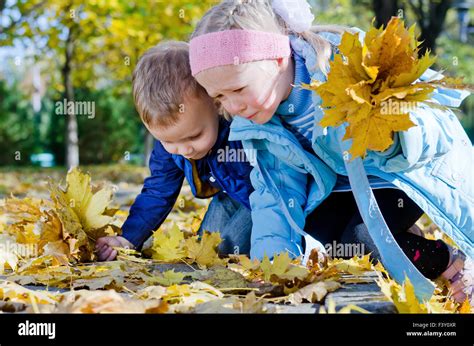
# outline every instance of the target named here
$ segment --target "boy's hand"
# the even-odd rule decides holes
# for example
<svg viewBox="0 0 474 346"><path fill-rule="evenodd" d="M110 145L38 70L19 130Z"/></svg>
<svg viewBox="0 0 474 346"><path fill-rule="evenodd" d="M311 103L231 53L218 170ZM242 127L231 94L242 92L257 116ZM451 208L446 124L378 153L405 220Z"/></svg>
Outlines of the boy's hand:
<svg viewBox="0 0 474 346"><path fill-rule="evenodd" d="M117 255L117 251L112 247L134 248L133 244L123 237L119 236L108 236L97 239L96 243L95 248L99 261L110 261L115 259Z"/></svg>

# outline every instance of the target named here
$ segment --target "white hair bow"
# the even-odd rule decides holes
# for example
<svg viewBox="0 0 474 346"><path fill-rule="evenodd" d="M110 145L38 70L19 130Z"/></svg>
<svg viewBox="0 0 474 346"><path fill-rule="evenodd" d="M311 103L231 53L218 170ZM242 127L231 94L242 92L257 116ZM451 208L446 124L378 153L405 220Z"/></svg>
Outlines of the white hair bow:
<svg viewBox="0 0 474 346"><path fill-rule="evenodd" d="M300 33L308 30L311 28L314 17L309 4L306 0L272 0L272 6L273 10L281 17L294 32Z"/></svg>

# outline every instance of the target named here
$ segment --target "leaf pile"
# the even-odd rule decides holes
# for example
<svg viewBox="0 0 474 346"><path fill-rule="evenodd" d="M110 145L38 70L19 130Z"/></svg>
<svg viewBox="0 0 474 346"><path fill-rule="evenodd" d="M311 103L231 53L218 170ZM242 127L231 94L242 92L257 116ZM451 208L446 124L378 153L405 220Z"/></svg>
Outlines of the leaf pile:
<svg viewBox="0 0 474 346"><path fill-rule="evenodd" d="M152 248L152 258L160 261L172 263L175 262L187 261L191 263L195 263L203 267L221 264L225 264L225 262L219 258L217 248L222 240L219 233L214 233L204 232L201 239L196 235L186 237L185 233L181 231L176 224L168 231L161 228L154 232Z"/></svg>
<svg viewBox="0 0 474 346"><path fill-rule="evenodd" d="M70 261L81 262L94 260L93 246L97 237L113 234L112 217L115 211L107 209L112 199L112 190L110 186L99 189L92 187L90 175L81 172L75 168L67 174L65 190L50 182L50 193L51 201L28 198L21 200L13 197L6 199L4 209L8 219L4 232L15 238L20 247L32 249L31 253L24 256L20 255L21 251L16 251L17 257L26 257L53 256L58 263L66 264ZM12 247L18 248L17 244L9 242Z"/></svg>
<svg viewBox="0 0 474 346"><path fill-rule="evenodd" d="M99 236L114 234L116 225L115 210L109 209L113 192L108 186L99 188L92 185L90 175L75 169L68 172L65 189L50 182L50 200L30 198L19 199L12 197L0 202L3 212L0 217L0 311L107 313L113 312L160 313L199 313L210 312L233 313L278 313L285 305L297 305L308 302L325 304L328 294L348 284L369 282L366 273L376 271L379 275L378 282L387 298L402 312L470 312L469 304L454 304L440 288L432 300L421 305L416 302L408 282L403 288L391 280L383 267L372 263L368 255L349 259L321 259L315 250L306 266L301 266L300 258L292 259L285 253L277 254L271 258L265 256L262 261L252 260L243 255L219 256L218 249L221 239L219 233L196 233L205 208L200 205L186 202L184 211L173 212L168 220L155 232L149 243L148 256L135 250L118 248L117 260L109 262L94 262L93 244ZM320 313L368 312L354 305L337 308L329 299L328 304L320 309Z"/></svg>

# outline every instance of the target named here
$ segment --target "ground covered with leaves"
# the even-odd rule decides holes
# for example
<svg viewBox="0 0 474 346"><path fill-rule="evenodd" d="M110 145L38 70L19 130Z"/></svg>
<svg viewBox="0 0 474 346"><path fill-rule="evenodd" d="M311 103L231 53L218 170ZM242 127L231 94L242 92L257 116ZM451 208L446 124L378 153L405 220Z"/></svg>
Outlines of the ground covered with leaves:
<svg viewBox="0 0 474 346"><path fill-rule="evenodd" d="M344 285L361 283L368 272L376 273L378 284L387 301L391 301L399 312L428 313L435 312L468 313L472 310L468 303L457 304L452 301L443 282L437 282L436 293L429 302L419 303L409 282L402 286L393 281L380 263L374 264L368 256L345 259L322 258L316 251L306 265L302 266L299 259L291 260L286 253L279 254L272 259L252 260L242 255L219 256L216 249L221 241L219 233L205 233L199 238L197 231L209 201L193 199L188 186L184 186L173 210L165 222L145 244L142 252L119 248L117 260L109 262L98 262L94 250L95 240L101 236L118 234L146 171L140 168L132 168L115 167L87 169L99 175L99 184L92 184L90 174L74 168L66 176L59 171L34 172L0 172L0 182L4 195L0 202L0 312L60 312L83 313L125 312L146 313L279 313L282 306L295 306L306 303L323 303L328 293L340 290ZM338 308L330 302L319 308L320 313L370 312L352 304ZM427 237L438 238L444 235L425 217L418 222ZM114 200L114 194L122 197Z"/></svg>

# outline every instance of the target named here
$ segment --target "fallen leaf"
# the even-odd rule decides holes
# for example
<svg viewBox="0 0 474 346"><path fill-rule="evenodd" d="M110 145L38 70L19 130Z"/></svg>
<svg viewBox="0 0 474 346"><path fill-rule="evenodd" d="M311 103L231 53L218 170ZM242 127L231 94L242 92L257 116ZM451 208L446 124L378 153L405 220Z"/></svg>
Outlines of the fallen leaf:
<svg viewBox="0 0 474 346"><path fill-rule="evenodd" d="M153 252L152 258L160 261L169 262L175 262L180 260L185 257L186 253L183 247L184 245L184 234L180 230L176 224L167 232L160 229L154 232L153 237L152 254Z"/></svg>
<svg viewBox="0 0 474 346"><path fill-rule="evenodd" d="M295 305L301 304L305 300L312 303L321 302L327 294L327 293L332 292L340 288L341 284L335 281L323 281L321 282L317 282L306 286L293 293L288 296L288 301Z"/></svg>
<svg viewBox="0 0 474 346"><path fill-rule="evenodd" d="M218 232L204 232L201 239L196 236L186 239L185 244L185 248L187 253L187 257L193 262L199 265L207 267L218 264L222 264L225 262L219 258L217 250L218 245L220 244L222 240Z"/></svg>
<svg viewBox="0 0 474 346"><path fill-rule="evenodd" d="M0 234L0 274L4 273L6 265L12 270L16 270L18 263L19 259L14 247L15 247L16 241L13 237L4 234Z"/></svg>
<svg viewBox="0 0 474 346"><path fill-rule="evenodd" d="M53 312L58 313L145 313L150 311L163 313L167 311L167 305L159 300L145 300L131 299L119 294L115 290L101 291L78 290L64 294L58 306Z"/></svg>
<svg viewBox="0 0 474 346"><path fill-rule="evenodd" d="M354 311L365 314L369 314L370 312L364 309L352 304L350 304L337 310L336 307L335 301L329 297L327 307L327 311L325 306L321 306L319 310L320 315L321 314L337 314L337 313L341 314L341 313L345 314L350 313Z"/></svg>
<svg viewBox="0 0 474 346"><path fill-rule="evenodd" d="M275 309L270 307L266 306L266 302L264 299L256 297L255 292L252 291L246 295L244 299L240 299L233 303L233 308L241 313L253 313L251 314L260 313L271 313L275 311Z"/></svg>
<svg viewBox="0 0 474 346"><path fill-rule="evenodd" d="M156 284L164 286L169 286L178 284L182 282L185 276L186 278L187 274L188 273L176 272L174 270L169 270L164 272L160 275L155 275L147 279L147 284L150 285L156 285Z"/></svg>
<svg viewBox="0 0 474 346"><path fill-rule="evenodd" d="M23 287L15 283L5 280L0 280L0 300L6 301L19 302L29 304L31 303L31 297L34 297L35 301L40 304L55 304L59 299L58 295L50 292L34 291Z"/></svg>
<svg viewBox="0 0 474 346"><path fill-rule="evenodd" d="M259 266L263 272L263 277L265 281L278 281L278 279L291 280L297 278L302 280L307 276L309 272L307 268L303 266L292 264L287 252L282 253L274 256L273 259L273 264L265 254L264 258Z"/></svg>

